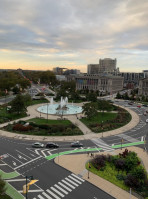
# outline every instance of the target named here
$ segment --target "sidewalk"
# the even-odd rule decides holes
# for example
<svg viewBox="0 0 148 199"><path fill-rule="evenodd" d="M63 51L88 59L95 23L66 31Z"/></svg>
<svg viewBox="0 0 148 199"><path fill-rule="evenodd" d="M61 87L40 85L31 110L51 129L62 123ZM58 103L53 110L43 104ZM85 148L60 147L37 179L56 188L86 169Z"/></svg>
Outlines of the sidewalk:
<svg viewBox="0 0 148 199"><path fill-rule="evenodd" d="M58 159L58 156L55 160L55 163L76 174L76 175L80 174L85 180L93 184L109 194L117 199L125 199L130 198L130 194L127 191L123 190L115 185L104 179L90 172L89 175L89 180L88 177L88 173L85 167L86 162L91 158L85 153L86 154L68 155L60 156ZM142 161L147 171L148 171L148 154L142 149L135 147L128 147L127 149L131 151L135 151L138 155L138 156ZM121 149L118 149L113 152L116 154L121 153ZM109 154L109 152L101 152L98 154ZM138 198L132 195L132 198L130 199L135 199ZM110 153L111 155L113 154L111 153Z"/></svg>
<svg viewBox="0 0 148 199"><path fill-rule="evenodd" d="M14 137L20 139L36 140L41 141L45 140L48 141L67 141L82 140L96 138L100 138L102 137L102 133L94 133L78 119L77 119L76 115L68 115L63 117L71 121L73 124L78 126L78 128L80 128L84 135L78 136L38 136L24 135L20 134L10 133L6 131L0 130L0 135L8 137ZM103 132L103 136L105 137L122 133L131 129L135 127L139 122L139 117L135 112L131 110L126 107L122 107L130 113L132 117L132 120L126 125L120 128L114 130ZM46 104L37 104L39 105L34 105L27 108L29 116L27 117L16 120L15 121L16 122L20 120L29 120L29 119L38 117L39 118L41 114L41 117L46 119L47 118L47 114L39 113L37 110L37 108ZM51 120L58 120L56 119L60 117L56 115L48 115L48 119ZM8 125L8 123L3 123L5 124L1 124L0 127L2 127ZM78 118L79 117L83 116L83 114L78 114ZM78 103L80 104L75 104L78 105L83 105L83 103ZM11 121L10 124L14 122L14 121Z"/></svg>

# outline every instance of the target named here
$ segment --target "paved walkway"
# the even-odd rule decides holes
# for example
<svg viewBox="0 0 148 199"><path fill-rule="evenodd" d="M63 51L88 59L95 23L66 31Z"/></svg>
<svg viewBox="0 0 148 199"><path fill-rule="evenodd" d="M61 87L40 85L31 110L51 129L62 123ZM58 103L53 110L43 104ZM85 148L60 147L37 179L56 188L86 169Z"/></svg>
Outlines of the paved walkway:
<svg viewBox="0 0 148 199"><path fill-rule="evenodd" d="M102 137L102 133L97 134L92 132L87 126L86 126L78 119L77 119L76 115L67 115L69 116L64 116L64 118L70 120L72 123L80 128L84 135L78 136L53 136L55 137L49 136L36 136L26 135L11 133L1 130L0 131L0 135L8 137L15 137L21 139L26 139L42 141L42 140L53 141L67 141L80 140L96 138L100 138ZM139 122L139 117L135 112L130 109L126 108L128 107L123 107L131 114L132 118L132 120L126 125L120 128L113 130L105 132L103 132L103 136L105 137L122 133L131 129L135 127ZM26 113L30 116L21 119L15 120L15 122L19 121L20 120L29 120L29 119L38 117L47 118L47 114L39 113L36 109L42 105L46 105L44 104L37 104L39 105L35 105L28 107L28 113ZM56 120L60 117L59 116L53 115L48 115L48 119L53 120L53 119ZM8 123L3 123L5 124L1 124L0 127L2 127L8 125ZM79 119L82 116L85 116L82 114L77 114ZM83 103L80 103L75 105L81 105L82 107ZM14 121L11 121L10 124L14 122Z"/></svg>
<svg viewBox="0 0 148 199"><path fill-rule="evenodd" d="M115 185L104 179L90 172L89 175L90 178L88 180L88 172L85 168L85 165L87 161L91 159L87 154L78 154L76 155L65 155L55 159L55 163L76 174L80 174L83 178L84 179L93 184L117 199L126 199L130 198L130 194L126 191L123 190ZM138 155L142 161L147 171L148 171L148 154L142 149L135 147L128 147L127 149L131 151L135 151ZM121 153L121 149L119 149L115 151L114 150L114 154L118 154ZM99 154L109 154L109 152L99 152ZM138 197L136 197L132 195L131 199L135 199ZM122 151L124 150L123 148Z"/></svg>

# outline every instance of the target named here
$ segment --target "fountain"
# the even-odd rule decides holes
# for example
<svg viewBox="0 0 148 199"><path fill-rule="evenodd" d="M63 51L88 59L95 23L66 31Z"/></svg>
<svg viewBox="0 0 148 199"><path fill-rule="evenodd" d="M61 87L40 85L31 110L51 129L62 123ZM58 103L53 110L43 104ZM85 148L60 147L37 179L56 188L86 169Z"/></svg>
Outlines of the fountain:
<svg viewBox="0 0 148 199"><path fill-rule="evenodd" d="M42 113L54 115L61 115L59 116L67 115L78 114L82 112L82 107L78 106L77 106L72 103L72 105L70 104L68 104L68 97L63 98L62 96L60 102L61 103L54 103L53 98L53 96L50 100L50 103L46 105L40 106L37 110Z"/></svg>

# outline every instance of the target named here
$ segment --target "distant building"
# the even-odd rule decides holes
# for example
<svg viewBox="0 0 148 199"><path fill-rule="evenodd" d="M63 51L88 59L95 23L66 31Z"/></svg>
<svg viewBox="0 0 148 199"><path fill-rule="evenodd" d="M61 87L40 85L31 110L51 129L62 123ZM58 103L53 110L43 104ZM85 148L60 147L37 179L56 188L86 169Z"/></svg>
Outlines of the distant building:
<svg viewBox="0 0 148 199"><path fill-rule="evenodd" d="M134 87L137 87L139 84L139 80L144 78L144 73L140 73L128 72L123 72L119 74L124 78L124 87L126 87L130 84L129 83L134 85Z"/></svg>
<svg viewBox="0 0 148 199"><path fill-rule="evenodd" d="M144 78L148 78L148 70L143 70L144 76Z"/></svg>
<svg viewBox="0 0 148 199"><path fill-rule="evenodd" d="M82 76L78 76L75 78L76 82L76 90L90 90L99 91L105 94L110 94L115 93L123 89L123 78L119 76L103 75L80 75Z"/></svg>
<svg viewBox="0 0 148 199"><path fill-rule="evenodd" d="M104 59L99 59L99 64L89 64L87 67L87 73L90 74L96 74L109 73L114 74L112 73L119 72L119 68L116 68L117 61L116 59L106 58Z"/></svg>
<svg viewBox="0 0 148 199"><path fill-rule="evenodd" d="M63 74L66 75L76 75L80 74L80 70L74 69L69 69L65 70Z"/></svg>
<svg viewBox="0 0 148 199"><path fill-rule="evenodd" d="M67 79L65 75L56 75L56 79L59 81L67 81Z"/></svg>
<svg viewBox="0 0 148 199"><path fill-rule="evenodd" d="M143 79L139 80L139 84L138 95L141 95L148 96L148 78Z"/></svg>
<svg viewBox="0 0 148 199"><path fill-rule="evenodd" d="M63 75L64 69L67 69L65 68L56 67L52 69L54 70L52 71L56 74L54 75Z"/></svg>

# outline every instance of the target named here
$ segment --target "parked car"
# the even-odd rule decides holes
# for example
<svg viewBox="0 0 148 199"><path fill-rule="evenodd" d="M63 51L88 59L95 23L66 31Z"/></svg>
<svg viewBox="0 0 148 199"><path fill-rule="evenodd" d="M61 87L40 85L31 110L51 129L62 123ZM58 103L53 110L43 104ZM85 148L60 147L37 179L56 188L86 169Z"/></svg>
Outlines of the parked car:
<svg viewBox="0 0 148 199"><path fill-rule="evenodd" d="M130 105L133 105L133 103L131 102L127 103Z"/></svg>
<svg viewBox="0 0 148 199"><path fill-rule="evenodd" d="M44 146L45 145L39 142L35 142L37 143L33 143L32 146L34 148L43 148Z"/></svg>
<svg viewBox="0 0 148 199"><path fill-rule="evenodd" d="M141 108L141 105L137 105L138 108Z"/></svg>
<svg viewBox="0 0 148 199"><path fill-rule="evenodd" d="M84 145L78 141L75 142L71 143L71 147L82 147Z"/></svg>
<svg viewBox="0 0 148 199"><path fill-rule="evenodd" d="M146 123L148 123L148 119L146 119Z"/></svg>
<svg viewBox="0 0 148 199"><path fill-rule="evenodd" d="M142 104L142 106L147 107L148 107L148 105L144 104Z"/></svg>
<svg viewBox="0 0 148 199"><path fill-rule="evenodd" d="M47 143L46 146L46 148L59 148L59 145L55 143Z"/></svg>

